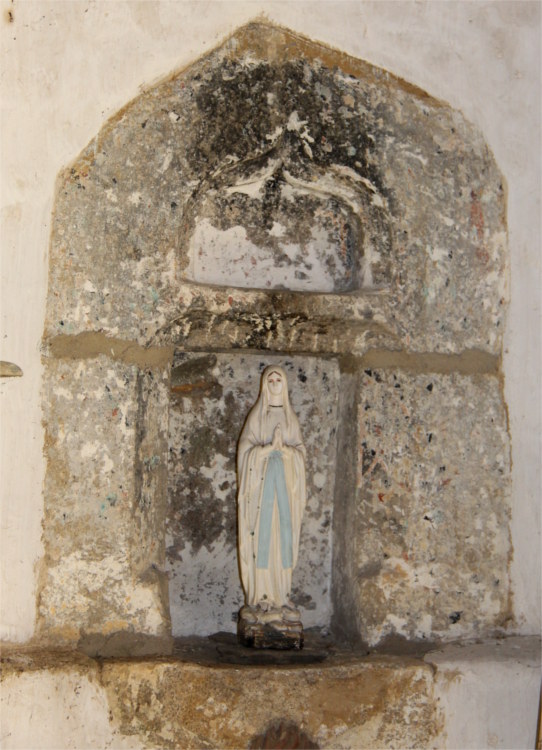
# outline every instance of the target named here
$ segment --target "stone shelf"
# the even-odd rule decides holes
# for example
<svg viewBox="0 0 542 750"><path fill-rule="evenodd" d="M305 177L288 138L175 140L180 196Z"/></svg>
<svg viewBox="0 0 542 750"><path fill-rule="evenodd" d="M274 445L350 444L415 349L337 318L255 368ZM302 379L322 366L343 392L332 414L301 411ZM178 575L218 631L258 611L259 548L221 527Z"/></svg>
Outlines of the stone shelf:
<svg viewBox="0 0 542 750"><path fill-rule="evenodd" d="M448 645L423 656L368 654L342 648L308 633L306 650L295 654L254 652L238 646L232 636L222 634L206 639L185 639L178 641L172 657L92 659L74 652L47 652L36 650L5 650L3 658L2 725L6 748L112 747L117 748L217 748L266 747L271 738L274 747L375 748L533 747L535 742L540 678L540 639L533 637L514 637ZM517 717L512 727L506 719L512 713ZM47 696L36 703L35 695Z"/></svg>

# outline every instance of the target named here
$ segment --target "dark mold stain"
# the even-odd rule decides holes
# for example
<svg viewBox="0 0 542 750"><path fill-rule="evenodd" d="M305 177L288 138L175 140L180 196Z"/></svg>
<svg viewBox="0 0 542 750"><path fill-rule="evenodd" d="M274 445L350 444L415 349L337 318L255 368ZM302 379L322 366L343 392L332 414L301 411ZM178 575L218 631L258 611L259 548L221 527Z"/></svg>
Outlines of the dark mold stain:
<svg viewBox="0 0 542 750"><path fill-rule="evenodd" d="M184 112L198 124L186 137L191 138L189 170L197 184L184 204L183 222L180 228L180 246L187 249L197 221L206 218L221 232L241 224L250 242L269 251L277 267L295 264L298 279L310 276L312 265L307 259L309 244L315 245L311 230L315 227L324 232L336 252L325 257L324 262L338 292L358 288L360 277L359 261L363 253L364 235L381 254L382 263L372 269L375 283L388 282L391 245L390 222L384 209L374 205L367 183L371 183L382 197L389 198L377 166L375 130L369 92L352 81L346 81L337 71L315 64L310 68L304 60L248 63L244 60L225 60L218 66L193 71L177 96L188 100L183 102ZM358 193L365 215L362 221L342 192L346 183ZM312 187L314 180L334 173L335 177L323 192ZM171 130L171 112L161 113L160 128L164 134ZM299 248L295 260L281 249L285 243ZM258 182L257 195L235 187ZM277 222L284 228L280 238L270 232ZM173 94L171 101L172 110L176 98ZM336 175L341 168L347 172Z"/></svg>
<svg viewBox="0 0 542 750"><path fill-rule="evenodd" d="M193 430L184 452L180 455L176 454L174 447L170 454L170 513L168 521L169 530L176 542L168 549L168 555L177 557L177 552L183 549L185 542L190 542L195 554L203 545L210 551L214 543L224 530L225 525L224 513L214 494L212 481L201 474L199 467L210 466L213 455L214 432L209 426L203 426Z"/></svg>
<svg viewBox="0 0 542 750"><path fill-rule="evenodd" d="M186 360L185 355L177 355L174 360L171 409L180 408L180 413L187 412L188 421L181 418L180 422L170 418L169 474L169 507L168 530L175 542L167 549L170 559L178 559L187 542L191 544L193 555L203 546L211 552L216 541L224 534L226 546L231 549L236 545L236 514L235 443L230 437L240 433L244 417L233 393L223 389L222 383L227 375L227 368L220 376L221 383L211 373L217 362L215 354ZM225 475L218 489L226 495L222 498L217 496L211 479L202 474L201 469L211 467L216 455L226 456ZM204 399L211 403L210 412L204 412ZM180 432L176 432L176 425L181 425Z"/></svg>
<svg viewBox="0 0 542 750"><path fill-rule="evenodd" d="M373 464L376 454L375 450L368 447L367 443L364 441L362 444L362 473L366 475Z"/></svg>
<svg viewBox="0 0 542 750"><path fill-rule="evenodd" d="M310 595L300 590L298 587L294 586L292 589L292 599L298 607L300 606L307 610L315 610L317 607L317 605Z"/></svg>
<svg viewBox="0 0 542 750"><path fill-rule="evenodd" d="M193 98L203 119L197 131L194 153L197 161L207 169L217 168L231 154L243 161L261 151L270 153L274 147L268 138L275 128L287 126L284 116L296 111L305 125L297 129L290 128L283 131L284 149L290 156L291 164L306 162L308 145L315 165L323 168L338 162L359 170L382 191L383 187L377 168L370 163L369 155L374 149L374 143L367 133L367 123L360 110L370 111L368 94L345 83L335 71L315 65L311 68L302 60L285 61L281 63L260 62L250 65L243 61L227 60L218 68L208 69ZM349 116L344 107L343 97L347 94L353 97L356 117ZM302 137L305 127L312 139L309 143ZM323 97L316 92L324 90L327 95Z"/></svg>

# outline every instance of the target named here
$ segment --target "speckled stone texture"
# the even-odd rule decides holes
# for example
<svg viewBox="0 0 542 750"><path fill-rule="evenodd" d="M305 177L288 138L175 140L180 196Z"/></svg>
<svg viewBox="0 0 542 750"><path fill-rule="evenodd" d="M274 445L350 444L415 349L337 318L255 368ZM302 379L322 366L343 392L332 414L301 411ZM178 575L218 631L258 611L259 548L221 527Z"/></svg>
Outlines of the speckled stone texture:
<svg viewBox="0 0 542 750"><path fill-rule="evenodd" d="M266 23L245 26L211 54L144 92L111 119L58 180L51 241L49 289L44 338L47 475L44 532L45 551L39 593L41 634L86 641L89 653L110 634L157 636L170 631L166 586L169 572L174 631L187 633L199 626L228 628L239 598L234 565L234 447L243 412L255 394L244 377L255 383L261 362L290 360L310 458L311 490L295 594L314 625L328 627L333 604L336 630L376 646L393 639L447 639L503 629L509 616L509 447L499 361L507 294L505 184L482 137L459 113L389 73ZM207 360L202 373L186 371L189 352ZM241 359L259 362L251 374L241 375ZM331 391L322 391L323 372L330 376ZM301 367L307 383L295 378ZM223 382L229 366L235 375Z"/></svg>
<svg viewBox="0 0 542 750"><path fill-rule="evenodd" d="M270 350L363 351L375 337L391 346L417 351L459 352L471 348L499 352L507 278L505 266L506 229L503 181L480 134L456 112L386 72L264 24L249 25L207 57L142 94L105 125L72 166L59 177L51 250L51 269L46 336L95 330L144 344L169 341L189 347L251 345ZM293 302L279 290L337 293L323 300ZM338 322L350 332L348 340L333 345ZM197 270L213 251L211 278ZM264 305L257 288L278 290ZM263 326L254 339L238 324L248 320L250 330ZM282 318L297 315L295 329L280 325ZM230 291L204 287L211 282L233 287Z"/></svg>
<svg viewBox="0 0 542 750"><path fill-rule="evenodd" d="M500 381L494 375L416 374L403 370L365 369L359 378L356 405L358 421L356 446L357 454L354 500L336 524L342 543L335 546L335 565L342 573L341 587L348 589L355 612L352 625L366 643L373 646L391 636L400 636L410 641L479 635L500 627L505 628L511 616L507 552L510 552L508 482L510 460Z"/></svg>
<svg viewBox="0 0 542 750"><path fill-rule="evenodd" d="M170 634L166 583L162 572L164 563L164 518L153 502L166 478L168 388L163 375L143 373L136 367L102 356L88 361L52 360L47 361L47 390L45 397L46 454L48 462L45 490L46 503L44 525L45 558L42 562L42 577L39 605L40 629L47 638L60 642L74 640L94 652L107 653L107 641L115 642L119 633L134 634L142 633L156 638L159 651L167 647L167 638Z"/></svg>

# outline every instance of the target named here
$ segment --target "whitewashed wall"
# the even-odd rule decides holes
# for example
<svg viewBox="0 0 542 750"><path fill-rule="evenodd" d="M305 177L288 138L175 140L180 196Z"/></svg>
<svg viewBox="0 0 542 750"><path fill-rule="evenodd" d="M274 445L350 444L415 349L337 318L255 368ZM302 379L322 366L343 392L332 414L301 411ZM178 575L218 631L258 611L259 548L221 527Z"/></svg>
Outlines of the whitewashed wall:
<svg viewBox="0 0 542 750"><path fill-rule="evenodd" d="M40 403L40 349L47 279L47 258L54 180L60 169L74 159L105 121L147 85L194 60L242 24L264 13L269 19L386 68L458 108L482 130L508 182L510 251L512 260L511 303L504 358L505 384L512 433L514 494L512 528L515 551L512 570L517 633L536 633L540 627L540 285L540 4L531 2L376 2L168 1L157 2L1 0L1 133L2 149L1 210L1 359L14 362L24 369L23 378L0 381L2 432L2 541L1 638L14 641L28 641L34 630L37 563L41 553L42 486L44 469Z"/></svg>

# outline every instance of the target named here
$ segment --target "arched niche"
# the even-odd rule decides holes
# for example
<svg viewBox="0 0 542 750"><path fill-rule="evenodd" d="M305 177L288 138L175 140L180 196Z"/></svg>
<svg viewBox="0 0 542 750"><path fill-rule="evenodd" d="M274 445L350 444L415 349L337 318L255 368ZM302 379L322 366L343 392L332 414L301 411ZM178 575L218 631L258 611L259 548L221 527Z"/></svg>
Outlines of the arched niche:
<svg viewBox="0 0 542 750"><path fill-rule="evenodd" d="M310 492L296 592L307 623L378 647L393 638L430 641L496 631L509 621L508 439L499 368L507 273L504 183L481 136L456 111L382 70L263 22L245 26L208 56L142 93L109 122L58 180L52 234L46 324L44 333L46 457L44 555L39 588L40 634L54 642L78 644L90 653L144 653L167 650L172 635L235 628L230 616L239 603L235 550L235 445L241 417L254 397L258 373L266 360L281 361L291 374L292 398L300 411L310 454Z"/></svg>

